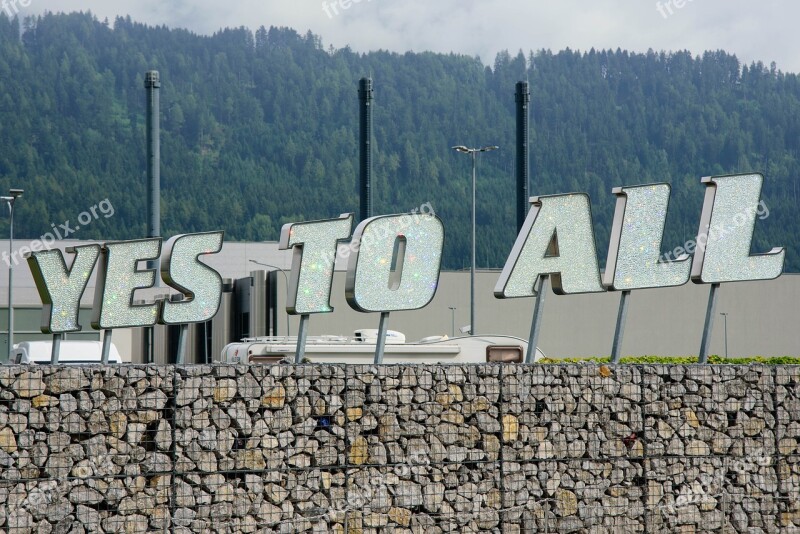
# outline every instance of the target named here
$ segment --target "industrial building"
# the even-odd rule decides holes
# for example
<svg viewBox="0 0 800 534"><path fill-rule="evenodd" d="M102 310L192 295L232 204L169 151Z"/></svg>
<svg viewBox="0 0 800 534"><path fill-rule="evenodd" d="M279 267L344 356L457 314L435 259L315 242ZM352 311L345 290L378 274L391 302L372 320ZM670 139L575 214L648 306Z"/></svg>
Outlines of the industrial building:
<svg viewBox="0 0 800 534"><path fill-rule="evenodd" d="M292 252L278 250L278 243L244 243L228 242L219 254L204 256L203 260L219 272L225 281L220 310L211 321L191 326L186 364L216 361L224 345L248 336L296 336L300 318L286 314L286 293ZM726 338L729 357L799 355L800 340L800 275L787 273L776 280L723 284L719 291L710 354L725 355ZM710 286L689 283L675 288L636 291L631 294L622 355L690 356L698 354ZM611 348L620 293L560 296L549 293L546 298L539 346L546 355L559 358L609 355ZM414 340L433 335L463 335L458 331L470 323L469 271L443 271L434 300L423 310L391 313L388 326ZM479 269L476 278L476 334L507 334L528 339L534 299L496 300L493 291L500 271ZM153 329L115 329L112 339L124 359L137 363L174 361L179 327L158 325ZM332 289L333 313L310 316L309 335L350 335L358 328L378 328L379 314L358 313L347 304L344 293L345 263L338 259ZM14 342L51 338L40 331L42 304L27 263L14 265ZM101 339L102 333L91 328L91 311L94 294L94 273L82 298L81 332L65 335L65 339ZM137 302L169 297L174 290L164 285L135 292ZM0 308L0 356L7 353L7 308ZM7 303L8 277L0 266L0 302ZM88 242L60 241L55 245L62 249ZM31 244L18 239L15 248ZM0 246L0 255L9 248L7 242Z"/></svg>

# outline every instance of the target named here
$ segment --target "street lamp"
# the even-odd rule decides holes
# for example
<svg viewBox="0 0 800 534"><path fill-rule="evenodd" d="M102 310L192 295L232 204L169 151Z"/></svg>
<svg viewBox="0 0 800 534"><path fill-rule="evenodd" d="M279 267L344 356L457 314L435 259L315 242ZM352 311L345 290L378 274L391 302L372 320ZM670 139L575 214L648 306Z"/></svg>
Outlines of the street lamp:
<svg viewBox="0 0 800 534"><path fill-rule="evenodd" d="M288 277L284 270L276 266L268 264L251 259L249 261L255 264L273 269L279 272L284 276L286 284L287 292L287 297L288 299L289 285ZM289 322L289 315L287 312L287 332L286 336L288 341L289 335L289 331L290 327Z"/></svg>
<svg viewBox="0 0 800 534"><path fill-rule="evenodd" d="M470 335L475 335L476 331L475 312L475 282L476 260L476 156L478 152L487 152L500 148L497 146L485 146L481 148L469 148L462 145L451 147L458 152L471 155L472 159L472 243L470 285Z"/></svg>
<svg viewBox="0 0 800 534"><path fill-rule="evenodd" d="M451 337L455 337L455 313L456 307L448 307L451 311Z"/></svg>
<svg viewBox="0 0 800 534"><path fill-rule="evenodd" d="M724 334L725 346L724 344L725 350L725 358L727 361L728 357L728 345L727 324L727 318L728 314L727 312L723 312L719 314L722 315L724 319Z"/></svg>
<svg viewBox="0 0 800 534"><path fill-rule="evenodd" d="M14 257L12 253L13 245L13 234L14 206L16 199L22 195L24 191L21 189L9 189L9 196L1 196L0 199L6 201L9 210L10 218L9 247L8 291L8 361L11 362L13 347L13 333L14 329L13 308L13 275Z"/></svg>

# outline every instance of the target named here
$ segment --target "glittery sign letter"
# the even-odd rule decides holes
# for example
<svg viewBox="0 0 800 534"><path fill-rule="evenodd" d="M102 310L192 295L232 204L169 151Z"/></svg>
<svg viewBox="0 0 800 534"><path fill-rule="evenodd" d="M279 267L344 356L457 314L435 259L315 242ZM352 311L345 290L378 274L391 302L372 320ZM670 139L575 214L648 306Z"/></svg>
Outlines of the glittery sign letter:
<svg viewBox="0 0 800 534"><path fill-rule="evenodd" d="M222 295L222 279L218 272L200 261L198 256L218 253L222 249L223 239L223 231L188 234L174 236L165 243L165 254L161 261L161 276L165 283L181 292L185 296L185 300L174 302L165 299L160 322L164 324L182 324L208 321L217 313Z"/></svg>
<svg viewBox="0 0 800 534"><path fill-rule="evenodd" d="M689 254L682 254L673 261L659 261L671 186L665 183L612 189L617 198L616 206L603 282L606 287L615 290L632 290L648 288L658 288L684 285L689 280L691 265Z"/></svg>
<svg viewBox="0 0 800 534"><path fill-rule="evenodd" d="M444 240L444 229L440 219L434 214L403 214L369 218L359 224L354 233L352 243L359 248L349 258L346 282L346 297L350 307L363 312L385 312L420 309L426 306L434 297L438 284Z"/></svg>
<svg viewBox="0 0 800 534"><path fill-rule="evenodd" d="M782 274L786 249L774 248L766 254L750 255L753 234L757 214L761 213L760 195L764 176L757 174L743 174L703 178L702 182L707 185L697 240L697 246L692 271L692 281L696 283L718 283L740 281L774 279Z"/></svg>
<svg viewBox="0 0 800 534"><path fill-rule="evenodd" d="M96 329L106 329L153 326L158 318L159 304L132 305L134 290L151 287L155 284L156 269L139 270L136 264L140 261L158 259L160 252L161 238L154 238L123 242L106 243L103 248L99 264L93 312L92 326Z"/></svg>
<svg viewBox="0 0 800 534"><path fill-rule="evenodd" d="M353 214L342 214L338 219L334 219L285 224L282 228L279 246L280 250L294 249L286 310L291 314L303 315L333 312L333 307L329 304L338 242L349 238L352 232Z"/></svg>
<svg viewBox="0 0 800 534"><path fill-rule="evenodd" d="M79 331L83 328L78 322L80 301L100 253L100 245L87 245L66 249L75 255L71 267L67 268L62 252L58 249L34 252L29 255L27 260L43 305L41 331L48 334L58 334Z"/></svg>
<svg viewBox="0 0 800 534"><path fill-rule="evenodd" d="M531 198L531 208L495 288L495 298L511 298L536 296L534 286L541 275L551 275L553 292L560 295L606 291L600 283L589 197L585 194L566 194Z"/></svg>

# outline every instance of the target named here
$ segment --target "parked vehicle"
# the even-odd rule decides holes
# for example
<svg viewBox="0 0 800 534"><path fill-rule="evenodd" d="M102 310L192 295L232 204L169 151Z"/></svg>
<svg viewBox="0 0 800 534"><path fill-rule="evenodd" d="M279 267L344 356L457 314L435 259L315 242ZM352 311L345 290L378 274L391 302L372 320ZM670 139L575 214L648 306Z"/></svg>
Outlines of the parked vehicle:
<svg viewBox="0 0 800 534"><path fill-rule="evenodd" d="M68 341L61 341L58 364L72 365L81 364L100 364L102 360L102 341ZM11 363L20 364L51 364L52 341L26 341L15 344L12 352ZM123 363L116 347L112 342L109 353L109 364L118 364Z"/></svg>
<svg viewBox="0 0 800 534"><path fill-rule="evenodd" d="M446 336L430 336L409 344L402 333L389 330L387 336L383 362L387 364L410 363L414 364L455 363L484 363L488 362L511 363L523 361L527 350L528 341L512 336L494 335L461 336L450 338ZM371 329L356 330L352 337L329 335L307 337L305 357L310 363L332 363L365 364L373 363L378 330ZM297 337L261 337L245 339L229 344L222 349L221 362L235 364L258 363L278 363L284 361L294 361ZM545 355L537 348L535 361L543 359Z"/></svg>

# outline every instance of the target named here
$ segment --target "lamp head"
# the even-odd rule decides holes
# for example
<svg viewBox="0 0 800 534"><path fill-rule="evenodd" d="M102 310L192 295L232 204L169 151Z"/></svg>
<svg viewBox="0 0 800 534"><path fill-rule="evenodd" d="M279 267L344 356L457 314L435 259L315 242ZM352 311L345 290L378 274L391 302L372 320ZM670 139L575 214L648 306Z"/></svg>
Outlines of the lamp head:
<svg viewBox="0 0 800 534"><path fill-rule="evenodd" d="M13 188L9 190L9 195L14 198L16 198L23 195L24 190L22 189L15 189Z"/></svg>
<svg viewBox="0 0 800 534"><path fill-rule="evenodd" d="M462 153L470 153L470 148L469 150L466 146L460 145L456 146L453 146L452 149Z"/></svg>

